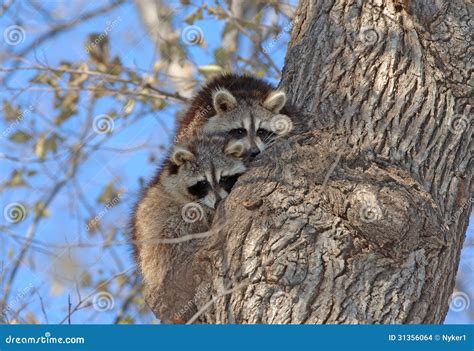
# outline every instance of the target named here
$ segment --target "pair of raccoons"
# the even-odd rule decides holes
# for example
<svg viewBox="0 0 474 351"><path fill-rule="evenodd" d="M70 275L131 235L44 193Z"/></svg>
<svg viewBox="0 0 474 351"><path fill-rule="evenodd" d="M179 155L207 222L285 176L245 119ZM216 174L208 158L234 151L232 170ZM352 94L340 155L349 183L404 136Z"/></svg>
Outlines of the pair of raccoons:
<svg viewBox="0 0 474 351"><path fill-rule="evenodd" d="M189 291L189 287L173 286L175 281L188 281L192 289L193 273L191 267L186 268L187 260L191 259L195 243L191 240L180 242L179 238L196 233L206 232L210 226L215 209L221 200L227 197L239 176L247 170L251 160L277 138L288 134L292 124L290 111L285 93L256 78L231 74L224 74L214 79L201 89L193 99L179 127L175 143L168 158L144 192L136 207L133 220L133 237L136 249L136 259L147 290L159 295L163 305L156 308L162 322L171 323L176 321L167 305L167 299L175 298L181 291ZM191 297L188 293L180 299L184 302ZM188 273L189 279L184 277Z"/></svg>

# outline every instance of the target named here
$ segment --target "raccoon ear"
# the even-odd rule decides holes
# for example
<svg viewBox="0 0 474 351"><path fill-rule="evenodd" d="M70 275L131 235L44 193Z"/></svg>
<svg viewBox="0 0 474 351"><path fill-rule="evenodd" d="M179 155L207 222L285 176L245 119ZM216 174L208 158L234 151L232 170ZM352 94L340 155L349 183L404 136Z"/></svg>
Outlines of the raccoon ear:
<svg viewBox="0 0 474 351"><path fill-rule="evenodd" d="M194 154L186 148L178 145L179 146L175 146L171 155L171 161L178 166L180 166L185 163L185 162L194 160L195 158Z"/></svg>
<svg viewBox="0 0 474 351"><path fill-rule="evenodd" d="M279 113L281 110L285 105L287 100L285 92L278 90L274 91L272 91L268 96L263 103L263 107L275 113Z"/></svg>
<svg viewBox="0 0 474 351"><path fill-rule="evenodd" d="M232 142L230 143L226 146L224 151L225 155L239 158L243 156L245 152L245 149L243 145L240 141L235 141L237 142Z"/></svg>
<svg viewBox="0 0 474 351"><path fill-rule="evenodd" d="M237 101L235 98L228 90L224 89L220 89L220 90L215 91L212 96L213 100L213 104L215 109L217 113L220 113L227 112L233 109L237 106Z"/></svg>

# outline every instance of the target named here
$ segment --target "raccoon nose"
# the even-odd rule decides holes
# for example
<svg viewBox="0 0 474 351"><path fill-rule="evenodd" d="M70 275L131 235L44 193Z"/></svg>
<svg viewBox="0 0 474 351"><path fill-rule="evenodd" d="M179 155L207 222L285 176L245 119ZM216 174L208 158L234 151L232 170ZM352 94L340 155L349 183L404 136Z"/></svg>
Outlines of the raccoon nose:
<svg viewBox="0 0 474 351"><path fill-rule="evenodd" d="M260 152L261 151L257 148L253 148L249 150L249 154L251 158L253 158L257 156Z"/></svg>
<svg viewBox="0 0 474 351"><path fill-rule="evenodd" d="M215 201L214 208L216 209L218 205L222 200L222 198L218 192L216 192L215 195Z"/></svg>

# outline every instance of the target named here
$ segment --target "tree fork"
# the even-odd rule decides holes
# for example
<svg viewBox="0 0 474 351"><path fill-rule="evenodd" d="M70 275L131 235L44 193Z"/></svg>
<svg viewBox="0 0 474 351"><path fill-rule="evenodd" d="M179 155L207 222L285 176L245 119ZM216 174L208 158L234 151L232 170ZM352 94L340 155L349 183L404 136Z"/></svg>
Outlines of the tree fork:
<svg viewBox="0 0 474 351"><path fill-rule="evenodd" d="M205 279L210 280L214 303L200 313L199 321L210 323L442 323L447 312L471 209L473 132L469 98L472 94L471 81L472 41L466 40L472 33L473 4L469 1L382 1L302 0L297 11L280 87L287 91L292 103L301 109L300 119L308 131L281 142L257 158L251 170L242 176L216 216L219 230L210 240L209 247L200 251ZM198 308L205 305L207 298L196 302Z"/></svg>

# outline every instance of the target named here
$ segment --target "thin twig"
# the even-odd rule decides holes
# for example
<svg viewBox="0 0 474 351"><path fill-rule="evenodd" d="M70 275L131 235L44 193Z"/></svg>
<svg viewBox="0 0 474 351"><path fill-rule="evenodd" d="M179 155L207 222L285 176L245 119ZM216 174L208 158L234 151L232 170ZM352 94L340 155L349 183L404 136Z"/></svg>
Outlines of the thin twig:
<svg viewBox="0 0 474 351"><path fill-rule="evenodd" d="M136 81L131 79L127 79L121 78L115 75L110 74L97 71L89 70L72 69L68 68L58 68L48 67L39 65L35 65L31 67L22 67L12 68L0 67L0 72L9 72L21 70L32 70L45 71L57 73L62 73L85 74L89 76L96 76L104 80L112 81L126 84L130 84L138 86L155 91L160 95L150 95L151 97L155 97L168 98L185 103L189 100L178 92L170 93L156 87L149 83L141 81Z"/></svg>
<svg viewBox="0 0 474 351"><path fill-rule="evenodd" d="M72 305L71 303L70 294L68 294L68 323L70 326L71 322L71 309Z"/></svg>
<svg viewBox="0 0 474 351"><path fill-rule="evenodd" d="M96 8L88 12L81 15L77 18L71 21L67 22L63 22L59 24L54 26L51 30L41 35L35 39L32 43L22 50L15 54L20 57L25 57L31 51L39 47L42 43L59 35L72 28L76 25L107 13L125 3L125 0L117 0L100 8ZM12 73L5 75L4 84L11 78ZM18 67L18 63L15 63L13 67L14 68Z"/></svg>
<svg viewBox="0 0 474 351"><path fill-rule="evenodd" d="M128 273L134 269L135 267L133 266L128 269L117 274L107 280L103 282L93 289L91 293L87 295L84 299L79 301L77 305L75 306L69 311L67 316L63 318L59 324L63 324L65 321L70 319L71 315L75 313L76 311L80 309L80 307L92 297L97 291L101 289L101 287L105 286L113 280L122 275L124 275Z"/></svg>
<svg viewBox="0 0 474 351"><path fill-rule="evenodd" d="M49 323L47 315L47 312L46 314L44 303L42 298L38 291L37 290L37 294L40 300L40 305L46 324L50 324Z"/></svg>

